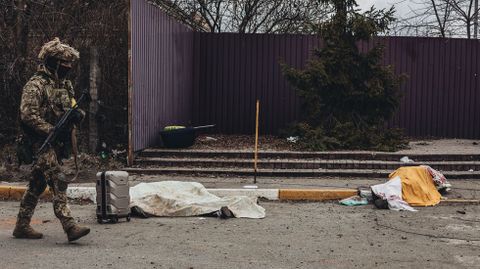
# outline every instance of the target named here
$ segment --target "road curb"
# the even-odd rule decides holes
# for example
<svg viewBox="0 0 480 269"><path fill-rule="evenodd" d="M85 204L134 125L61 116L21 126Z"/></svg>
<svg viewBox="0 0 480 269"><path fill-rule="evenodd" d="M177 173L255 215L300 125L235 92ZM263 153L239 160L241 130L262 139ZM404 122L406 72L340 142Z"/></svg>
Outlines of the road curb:
<svg viewBox="0 0 480 269"><path fill-rule="evenodd" d="M246 196L254 198L262 198L273 201L298 201L313 202L338 200L350 197L358 194L357 189L331 189L326 188L322 189L206 189L211 193L220 197L231 196ZM67 197L71 199L86 201L95 202L96 198L96 187L74 186L67 189ZM24 186L18 186L0 185L0 200L20 201L27 188ZM480 204L480 200L450 199L440 201L442 205ZM46 199L51 199L51 192L47 189L40 197Z"/></svg>
<svg viewBox="0 0 480 269"><path fill-rule="evenodd" d="M316 201L337 200L356 195L358 191L355 189L206 189L211 193L220 197L229 196L246 196L265 199L275 201ZM67 197L71 199L75 199L95 201L96 193L95 187L90 187L74 186L67 189ZM26 189L26 186L16 186L0 185L0 200L20 200ZM51 198L51 194L47 188L42 197L47 198Z"/></svg>
<svg viewBox="0 0 480 269"><path fill-rule="evenodd" d="M358 194L358 190L354 189L279 189L279 200L298 201L319 201L334 200L338 200L353 196Z"/></svg>
<svg viewBox="0 0 480 269"><path fill-rule="evenodd" d="M26 189L26 187L22 186L18 186L0 185L0 200L21 200L22 197ZM44 193L39 197L43 198L47 198L47 199L51 198L51 194L49 190L50 189L46 189Z"/></svg>
<svg viewBox="0 0 480 269"><path fill-rule="evenodd" d="M94 201L96 196L96 191L94 187L72 187L67 189L67 197L71 199L75 199L86 200ZM0 185L0 200L8 200L19 201L22 197L27 188L28 187L22 186L16 186ZM48 187L40 197L42 199L51 199L52 195Z"/></svg>

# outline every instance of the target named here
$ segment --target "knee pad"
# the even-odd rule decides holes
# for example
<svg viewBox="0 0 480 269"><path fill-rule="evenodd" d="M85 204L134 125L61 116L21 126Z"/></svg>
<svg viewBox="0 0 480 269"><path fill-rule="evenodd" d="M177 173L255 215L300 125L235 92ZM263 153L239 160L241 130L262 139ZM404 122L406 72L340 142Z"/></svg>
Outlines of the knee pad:
<svg viewBox="0 0 480 269"><path fill-rule="evenodd" d="M34 171L32 174L32 178L29 183L29 186L28 191L37 196L41 195L45 190L47 186L47 183L45 178L43 174L37 171Z"/></svg>
<svg viewBox="0 0 480 269"><path fill-rule="evenodd" d="M67 190L68 186L68 182L66 180L66 175L63 173L59 173L57 176L58 181L57 179L58 189L59 191L64 192Z"/></svg>
<svg viewBox="0 0 480 269"><path fill-rule="evenodd" d="M48 185L52 188L54 192L64 192L66 191L68 186L68 182L65 181L66 176L64 173L60 172L56 174L51 176L48 181Z"/></svg>

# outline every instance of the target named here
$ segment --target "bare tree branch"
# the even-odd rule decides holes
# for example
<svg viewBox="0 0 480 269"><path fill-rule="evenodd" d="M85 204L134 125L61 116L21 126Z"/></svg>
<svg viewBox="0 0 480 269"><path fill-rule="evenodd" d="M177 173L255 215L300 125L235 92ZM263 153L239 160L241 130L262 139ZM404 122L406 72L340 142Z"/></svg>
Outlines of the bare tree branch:
<svg viewBox="0 0 480 269"><path fill-rule="evenodd" d="M172 2L186 13L201 17L200 21L203 21L208 26L208 30L212 32L264 33L269 32L282 33L291 32L300 33L298 32L311 33L315 32L313 25L318 25L321 21L325 21L330 12L327 6L320 1L316 0L293 0L289 1L281 0L176 0ZM162 0L155 0L155 2L162 2Z"/></svg>
<svg viewBox="0 0 480 269"><path fill-rule="evenodd" d="M410 2L414 5L410 9L410 13L399 20L395 27L395 32L399 34L448 37L463 37L472 38L471 29L475 22L476 16L480 10L475 10L474 3L475 0L417 0Z"/></svg>

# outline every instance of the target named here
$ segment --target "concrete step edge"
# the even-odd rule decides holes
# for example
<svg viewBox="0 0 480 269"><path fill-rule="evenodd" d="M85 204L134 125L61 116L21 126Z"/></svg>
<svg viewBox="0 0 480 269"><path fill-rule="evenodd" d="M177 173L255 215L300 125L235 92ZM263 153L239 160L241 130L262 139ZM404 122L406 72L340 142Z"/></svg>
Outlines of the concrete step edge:
<svg viewBox="0 0 480 269"><path fill-rule="evenodd" d="M355 163L364 164L397 164L420 165L427 163L425 162L416 162L406 163L399 161L370 160L340 159L342 160L328 160L320 159L322 160L302 159L261 159L256 162L259 163L264 163L268 164L273 163L297 164L300 163L337 164L351 164ZM210 163L254 163L254 159L244 159L238 158L226 159L204 158L164 158L150 157L148 158L139 158L135 159L135 162L140 163L150 162L152 163L175 162L182 163L193 163L197 162ZM480 161L429 161L428 164L449 165L480 165Z"/></svg>
<svg viewBox="0 0 480 269"><path fill-rule="evenodd" d="M307 159L312 158L335 159L364 159L381 160L383 159L396 161L405 156L409 156L409 158L417 161L440 160L480 160L480 154L409 154L399 153L377 152L304 152L282 151L261 151L259 154L259 158L296 158ZM146 150L138 154L139 157L162 157L197 156L206 157L215 156L217 157L222 156L225 158L253 158L253 151L218 151L196 150L159 150Z"/></svg>
<svg viewBox="0 0 480 269"><path fill-rule="evenodd" d="M310 176L314 177L319 176L371 177L387 177L393 171L389 170L378 170L356 169L275 169L257 169L257 176ZM126 168L122 170L136 174L160 174L165 173L192 174L216 174L239 175L253 175L254 173L253 169L231 169L209 168L193 168L171 167L166 168ZM441 171L448 179L480 179L480 172L474 171L475 172L464 171Z"/></svg>
<svg viewBox="0 0 480 269"><path fill-rule="evenodd" d="M367 151L289 151L259 150L259 153L272 154L294 154L317 155L333 155L366 154L374 156L377 155L406 156L443 156L447 155L454 156L476 156L480 157L480 154L472 154L450 153L414 153L412 154L396 152ZM141 151L140 153L183 153L200 153L215 154L219 154L226 153L224 154L237 153L243 154L247 153L253 155L254 151L253 148L250 150L206 150L184 149L150 149L152 148Z"/></svg>

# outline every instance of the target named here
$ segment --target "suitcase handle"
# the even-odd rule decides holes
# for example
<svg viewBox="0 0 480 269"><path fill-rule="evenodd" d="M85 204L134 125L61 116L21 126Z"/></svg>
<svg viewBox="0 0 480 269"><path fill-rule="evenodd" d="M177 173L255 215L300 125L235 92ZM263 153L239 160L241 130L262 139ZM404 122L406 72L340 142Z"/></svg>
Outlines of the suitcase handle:
<svg viewBox="0 0 480 269"><path fill-rule="evenodd" d="M107 205L106 188L106 184L107 186L106 179L106 173L105 171L101 173L101 183L100 181L101 187L101 193L102 197L101 201L102 211L101 209L102 219L106 219L107 217Z"/></svg>

